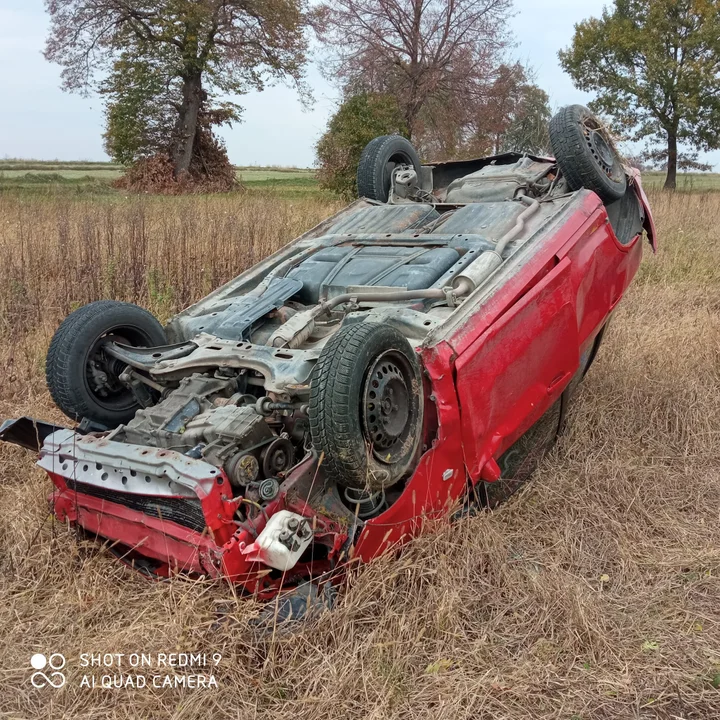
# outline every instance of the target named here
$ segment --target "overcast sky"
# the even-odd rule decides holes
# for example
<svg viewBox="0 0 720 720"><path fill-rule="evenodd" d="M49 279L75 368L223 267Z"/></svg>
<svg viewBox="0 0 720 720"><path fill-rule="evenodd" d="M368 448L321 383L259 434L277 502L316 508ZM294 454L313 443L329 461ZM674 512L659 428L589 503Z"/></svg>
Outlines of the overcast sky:
<svg viewBox="0 0 720 720"><path fill-rule="evenodd" d="M80 160L106 160L102 145L103 119L101 103L97 98L85 98L60 91L60 68L45 61L42 51L48 23L42 0L0 0L0 158ZM311 66L308 79L314 89L315 101L310 109L302 107L294 90L280 86L244 96L239 100L244 109L244 122L223 130L231 161L239 165L272 165L309 166L313 164L313 147L336 105L336 90ZM538 84L549 93L553 108L570 103L587 101L590 96L575 89L558 65L557 50L569 45L575 23L591 15L598 15L606 3L602 0L516 0L512 26L517 45L513 52L516 58L535 67Z"/></svg>

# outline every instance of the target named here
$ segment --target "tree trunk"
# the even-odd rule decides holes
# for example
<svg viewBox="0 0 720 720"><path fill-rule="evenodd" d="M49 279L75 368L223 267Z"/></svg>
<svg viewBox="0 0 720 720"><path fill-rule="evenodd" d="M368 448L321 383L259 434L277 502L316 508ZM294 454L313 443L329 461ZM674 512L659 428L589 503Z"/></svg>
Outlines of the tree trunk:
<svg viewBox="0 0 720 720"><path fill-rule="evenodd" d="M172 161L176 178L181 173L188 170L191 162L199 112L202 102L202 81L200 73L194 73L185 77L183 88L183 101L180 107L176 126Z"/></svg>
<svg viewBox="0 0 720 720"><path fill-rule="evenodd" d="M664 188L666 190L676 190L677 163L678 156L677 139L677 135L673 132L668 132L667 173Z"/></svg>

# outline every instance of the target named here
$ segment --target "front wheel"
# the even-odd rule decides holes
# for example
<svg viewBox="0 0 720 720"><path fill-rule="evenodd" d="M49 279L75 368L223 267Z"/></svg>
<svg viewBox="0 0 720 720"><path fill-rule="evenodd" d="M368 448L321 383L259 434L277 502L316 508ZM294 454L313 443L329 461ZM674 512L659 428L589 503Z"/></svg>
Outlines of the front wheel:
<svg viewBox="0 0 720 720"><path fill-rule="evenodd" d="M126 365L105 353L104 346L105 342L112 341L136 347L152 347L165 345L167 341L163 327L153 315L136 305L115 301L97 301L84 306L70 314L62 323L51 340L46 361L46 379L49 391L56 405L70 418L77 421L85 418L110 428L126 423L133 418L139 406L131 390L118 379Z"/></svg>
<svg viewBox="0 0 720 720"><path fill-rule="evenodd" d="M382 324L361 322L340 329L324 347L313 373L309 413L312 442L317 451L323 454L323 468L330 479L347 488L374 491L389 487L410 473L417 458L422 432L422 378L418 359L407 339L396 329Z"/></svg>

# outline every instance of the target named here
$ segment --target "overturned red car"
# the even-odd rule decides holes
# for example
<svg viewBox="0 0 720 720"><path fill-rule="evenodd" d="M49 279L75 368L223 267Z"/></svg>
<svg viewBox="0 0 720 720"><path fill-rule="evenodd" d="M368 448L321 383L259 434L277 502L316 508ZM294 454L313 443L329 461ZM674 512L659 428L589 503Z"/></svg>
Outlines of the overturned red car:
<svg viewBox="0 0 720 720"><path fill-rule="evenodd" d="M554 159L511 153L483 159L422 165L410 142L398 136L377 137L365 148L357 171L360 199L162 325L144 309L123 302L99 301L76 310L58 328L47 355L47 382L54 401L79 426L69 429L26 418L4 422L0 438L36 450L52 482L54 515L106 543L122 559L150 575L165 577L178 572L225 578L263 599L303 584L336 582L352 559L368 560L418 534L428 519L443 517L470 495L492 505L496 488L523 481L559 432L573 392L594 359L609 318L639 267L644 232L654 247L655 231L638 173L623 164L601 124L582 106L569 106L558 113L549 127Z"/></svg>

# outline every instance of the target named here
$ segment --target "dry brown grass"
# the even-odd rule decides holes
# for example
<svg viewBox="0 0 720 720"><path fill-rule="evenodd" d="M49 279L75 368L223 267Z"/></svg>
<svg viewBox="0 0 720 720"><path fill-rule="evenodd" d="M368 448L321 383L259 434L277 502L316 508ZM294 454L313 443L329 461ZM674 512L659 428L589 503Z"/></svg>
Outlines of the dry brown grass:
<svg viewBox="0 0 720 720"><path fill-rule="evenodd" d="M135 302L148 308L164 319L209 292L327 216L339 204L312 198L292 201L269 194L253 193L187 198L128 196L38 196L9 193L0 195L0 414L10 412L1 403L28 396L28 385L37 393L43 393L41 372L48 340L62 318L73 309L94 299L109 298Z"/></svg>
<svg viewBox="0 0 720 720"><path fill-rule="evenodd" d="M258 639L248 624L257 609L224 585L175 580L159 585L144 580L49 518L45 498L49 483L23 450L3 447L0 507L0 710L7 717L101 718L439 718L535 719L720 718L720 463L720 241L716 229L720 196L653 196L661 238L660 254L646 257L640 275L614 319L601 352L577 400L568 433L528 486L498 511L467 519L416 541L397 559L387 557L358 571L336 609L294 634ZM322 216L321 206L283 206L277 215L268 200L131 201L119 204L21 202L0 197L0 361L0 414L55 416L42 383L42 352L56 321L76 303L111 294L145 303L163 314L192 299ZM79 690L80 652L171 652L175 650L221 652L217 690ZM31 653L57 651L69 657L68 685L63 690L35 690L29 685ZM148 284L143 265L158 273L159 285ZM18 265L18 241L24 242L25 262ZM215 624L220 607L230 611L219 627ZM191 254L186 263L171 248Z"/></svg>

